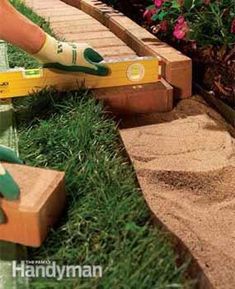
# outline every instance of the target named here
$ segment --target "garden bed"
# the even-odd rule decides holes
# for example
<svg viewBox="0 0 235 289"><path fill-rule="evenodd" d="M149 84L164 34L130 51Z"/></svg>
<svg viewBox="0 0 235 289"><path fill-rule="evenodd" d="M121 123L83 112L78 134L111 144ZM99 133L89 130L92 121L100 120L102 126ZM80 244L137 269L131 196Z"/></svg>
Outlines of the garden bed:
<svg viewBox="0 0 235 289"><path fill-rule="evenodd" d="M204 85L206 88L214 91L217 97L224 101L233 108L235 107L235 43L235 6L232 1L222 0L224 1L193 1L189 0L183 1L173 1L159 0L151 1L130 0L126 1L104 0L104 2L112 5L146 28L160 39L165 42L178 49L193 59L194 69L194 80Z"/></svg>
<svg viewBox="0 0 235 289"><path fill-rule="evenodd" d="M212 105L235 127L235 30L235 5L230 1L204 1L204 3L191 1L175 2L175 7L166 4L167 1L156 1L146 8L148 1L131 0L126 2L113 0L112 4L122 11L141 25L145 26L149 31L158 36L161 40L165 41L174 47L180 50L193 59L193 80L204 87L204 92L201 87L199 90L204 96L207 101ZM177 21L176 16L185 15L184 22L177 25ZM209 95L205 90L210 91ZM105 2L110 4L110 0Z"/></svg>

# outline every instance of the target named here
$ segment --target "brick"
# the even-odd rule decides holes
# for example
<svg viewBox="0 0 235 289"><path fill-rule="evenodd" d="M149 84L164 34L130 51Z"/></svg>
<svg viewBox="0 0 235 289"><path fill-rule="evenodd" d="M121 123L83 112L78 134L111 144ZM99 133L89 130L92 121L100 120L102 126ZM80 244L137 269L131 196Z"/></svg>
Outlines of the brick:
<svg viewBox="0 0 235 289"><path fill-rule="evenodd" d="M4 199L0 199L0 205L3 209L7 219L7 224L0 224L0 240L8 241L28 246L37 247L41 246L47 235L51 227L56 221L61 213L65 203L64 173L51 170L35 168L22 165L4 164L5 168L10 172L19 185L21 190L20 200L11 202L7 201Z"/></svg>
<svg viewBox="0 0 235 289"><path fill-rule="evenodd" d="M131 49L129 47L125 46L115 46L117 47L112 47L98 48L98 52L101 54L105 57L119 56L120 58L123 57L131 55L135 55Z"/></svg>
<svg viewBox="0 0 235 289"><path fill-rule="evenodd" d="M78 25L69 25L71 26L67 26L58 28L55 27L53 30L57 35L61 35L63 36L66 34L71 34L86 33L97 32L102 32L107 31L107 28L106 28L102 26L98 26L82 25L76 26Z"/></svg>
<svg viewBox="0 0 235 289"><path fill-rule="evenodd" d="M74 20L75 22L78 18L81 19L89 19L89 16L85 14L81 15L68 15L62 16L64 15L58 16L52 16L48 17L49 21L49 22L53 24L54 23L61 22L72 21Z"/></svg>
<svg viewBox="0 0 235 289"><path fill-rule="evenodd" d="M87 2L81 1L80 8L80 9L88 14L93 17L101 23L107 27L108 25L108 18L104 15L107 15L99 9L99 7L94 1L88 4Z"/></svg>
<svg viewBox="0 0 235 289"><path fill-rule="evenodd" d="M111 37L113 38L103 38L102 41L99 39L86 39L82 40L82 41L87 43L93 47L98 49L99 48L108 48L118 46L123 46L124 44L122 41L117 38ZM78 41L77 35L79 34L75 33L71 33L67 34L56 31L57 36L60 37L66 38L67 41L72 41L76 42L81 40L79 39ZM132 50L132 54L135 55L137 55L133 52Z"/></svg>
<svg viewBox="0 0 235 289"><path fill-rule="evenodd" d="M115 46L123 46L124 44L120 39L111 37L113 38L103 38L101 42L100 39L91 39L86 42L90 44L90 45L96 48L109 48ZM132 55L133 53L136 57L136 55L132 50Z"/></svg>
<svg viewBox="0 0 235 289"><path fill-rule="evenodd" d="M63 2L71 6L75 7L79 9L81 9L81 1L79 0L62 0Z"/></svg>
<svg viewBox="0 0 235 289"><path fill-rule="evenodd" d="M102 100L107 108L116 114L137 114L142 113L165 112L173 109L173 90L171 86L163 80L158 82L153 84L140 85L136 86L125 86L116 88L102 89L95 89L95 95L98 100Z"/></svg>
<svg viewBox="0 0 235 289"><path fill-rule="evenodd" d="M36 1L28 0L30 1L25 1L25 4L30 7L32 7L38 11L39 10L48 9L53 8L54 10L56 5L56 9L61 8L67 7L64 3L60 2L49 1L40 3L40 1Z"/></svg>
<svg viewBox="0 0 235 289"><path fill-rule="evenodd" d="M139 26L134 22L122 14L118 13L112 13L114 14L110 14L109 22L108 24L108 28L116 35L125 42L126 42L127 38L126 31L127 33L127 28L125 27L129 27L130 29L134 29Z"/></svg>
<svg viewBox="0 0 235 289"><path fill-rule="evenodd" d="M97 23L97 21L92 18L88 18L86 19L77 19L75 22L75 20L63 22L57 22L56 25L53 26L53 23L52 25L53 29L57 30L58 29L62 27L63 28L73 27L73 26L75 27L84 26L82 27L87 26L91 26L91 27L96 25Z"/></svg>
<svg viewBox="0 0 235 289"><path fill-rule="evenodd" d="M52 22L52 28L54 28L58 35L61 36L69 41L82 41L88 43L94 47L104 56L105 60L125 58L132 59L136 58L136 53L112 32L109 31L107 25L108 25L107 18L120 17L120 13L107 6L101 2L97 1L81 1L81 5L79 6L77 1L69 2L75 6L81 7L83 11L89 14L89 19L81 19L81 23L86 22L85 27L79 24L80 15L73 25L69 19L69 25L65 22ZM172 108L173 103L172 96L172 87L163 81L151 85L133 86L122 88L115 88L100 90L96 93L110 93L116 96L112 98L112 102L114 109L116 105L124 111L134 112L134 113L150 111L166 111ZM119 21L122 23L127 22L132 27L133 31L138 25L127 18L122 16ZM89 21L93 21L93 26L94 28L90 33L88 29ZM147 103L144 96L147 92ZM94 18L101 22L94 22ZM126 108L121 106L125 104ZM57 20L60 16L56 16ZM145 101L147 105L143 105ZM65 16L61 16L62 19Z"/></svg>
<svg viewBox="0 0 235 289"><path fill-rule="evenodd" d="M92 39L99 39L101 41L102 38L111 38L115 36L109 31L96 31L96 32L78 33L64 34L64 37L69 40L69 39L73 40L72 39L80 41L80 40L85 41Z"/></svg>
<svg viewBox="0 0 235 289"><path fill-rule="evenodd" d="M70 7L66 8L62 7L64 8L49 9L45 9L40 11L40 15L44 17L50 17L51 15L55 16L59 16L76 15L84 15L84 12L80 11L75 8Z"/></svg>

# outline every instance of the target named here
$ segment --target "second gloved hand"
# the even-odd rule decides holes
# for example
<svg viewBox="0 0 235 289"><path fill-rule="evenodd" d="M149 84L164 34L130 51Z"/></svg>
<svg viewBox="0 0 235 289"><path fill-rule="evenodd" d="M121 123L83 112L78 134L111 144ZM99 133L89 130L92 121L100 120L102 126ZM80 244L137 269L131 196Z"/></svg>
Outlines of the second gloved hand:
<svg viewBox="0 0 235 289"><path fill-rule="evenodd" d="M19 198L20 191L19 187L15 181L9 173L3 166L0 162L0 193L5 199L10 200L15 200ZM22 164L23 163L17 156L14 152L14 151L7 147L3 146L0 145L0 161ZM0 207L0 224L5 222L5 217Z"/></svg>
<svg viewBox="0 0 235 289"><path fill-rule="evenodd" d="M101 55L86 43L70 43L59 41L47 34L46 35L46 40L43 46L39 52L33 56L41 62L45 68L53 68L66 71L75 72L82 72L95 75L103 76L108 75L109 71L108 67L101 63L100 62L104 59Z"/></svg>

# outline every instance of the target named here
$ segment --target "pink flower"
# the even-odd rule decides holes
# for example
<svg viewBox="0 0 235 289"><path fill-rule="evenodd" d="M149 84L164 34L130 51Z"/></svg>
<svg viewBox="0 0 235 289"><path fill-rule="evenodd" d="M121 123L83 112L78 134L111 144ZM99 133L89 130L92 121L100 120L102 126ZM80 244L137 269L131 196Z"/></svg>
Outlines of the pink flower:
<svg viewBox="0 0 235 289"><path fill-rule="evenodd" d="M167 32L168 28L168 21L166 20L164 20L160 22L160 30L164 32Z"/></svg>
<svg viewBox="0 0 235 289"><path fill-rule="evenodd" d="M152 17L156 12L156 8L151 8L153 9L146 9L143 15L144 19L146 19L147 23L151 23L152 21Z"/></svg>
<svg viewBox="0 0 235 289"><path fill-rule="evenodd" d="M205 0L203 1L205 5L209 5L210 4L210 0Z"/></svg>
<svg viewBox="0 0 235 289"><path fill-rule="evenodd" d="M162 5L164 1L165 0L154 0L154 3L157 8L160 8Z"/></svg>
<svg viewBox="0 0 235 289"><path fill-rule="evenodd" d="M179 16L177 20L177 23L182 24L186 21L185 20L184 16Z"/></svg>
<svg viewBox="0 0 235 289"><path fill-rule="evenodd" d="M235 18L234 18L231 24L231 33L235 34Z"/></svg>
<svg viewBox="0 0 235 289"><path fill-rule="evenodd" d="M177 20L177 22L174 28L174 30L173 34L176 38L180 40L183 39L184 39L188 32L189 31L189 27L183 16L180 16Z"/></svg>

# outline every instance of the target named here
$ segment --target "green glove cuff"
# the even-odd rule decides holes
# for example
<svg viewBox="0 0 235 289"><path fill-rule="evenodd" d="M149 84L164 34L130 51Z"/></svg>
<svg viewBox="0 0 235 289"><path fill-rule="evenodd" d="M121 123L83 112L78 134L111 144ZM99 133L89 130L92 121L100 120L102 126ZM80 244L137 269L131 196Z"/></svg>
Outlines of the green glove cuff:
<svg viewBox="0 0 235 289"><path fill-rule="evenodd" d="M9 173L9 172L5 170L4 174L0 174L0 192L6 200L16 200L19 198L20 192L20 188Z"/></svg>
<svg viewBox="0 0 235 289"><path fill-rule="evenodd" d="M19 187L7 170L4 169L0 163L0 193L5 199L10 200L15 200L19 198L20 193L20 189ZM6 162L19 164L23 164L23 162L19 159L14 151L7 147L0 145L0 161L4 161ZM4 224L6 220L5 216L3 212L0 207L0 224Z"/></svg>
<svg viewBox="0 0 235 289"><path fill-rule="evenodd" d="M19 159L15 152L9 148L4 146L0 145L0 161L4 161L6 162L19 164L23 164L23 161Z"/></svg>

